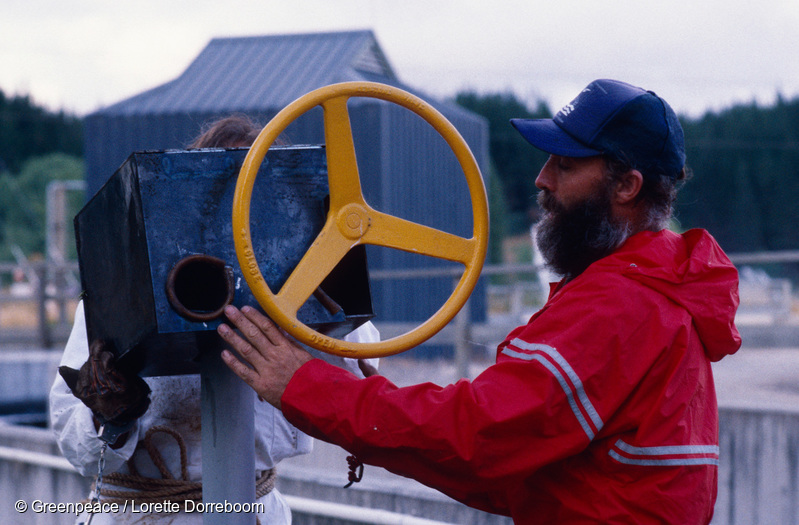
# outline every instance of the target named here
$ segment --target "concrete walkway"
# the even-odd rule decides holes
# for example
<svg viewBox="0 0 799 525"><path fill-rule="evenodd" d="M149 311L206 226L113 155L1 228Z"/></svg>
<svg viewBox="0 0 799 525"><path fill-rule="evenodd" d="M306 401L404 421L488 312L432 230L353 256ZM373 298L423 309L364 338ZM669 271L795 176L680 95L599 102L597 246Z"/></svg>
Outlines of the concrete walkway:
<svg viewBox="0 0 799 525"><path fill-rule="evenodd" d="M744 346L739 352L713 365L714 374L720 407L766 410L776 410L795 413L799 413L799 348L748 348Z"/></svg>

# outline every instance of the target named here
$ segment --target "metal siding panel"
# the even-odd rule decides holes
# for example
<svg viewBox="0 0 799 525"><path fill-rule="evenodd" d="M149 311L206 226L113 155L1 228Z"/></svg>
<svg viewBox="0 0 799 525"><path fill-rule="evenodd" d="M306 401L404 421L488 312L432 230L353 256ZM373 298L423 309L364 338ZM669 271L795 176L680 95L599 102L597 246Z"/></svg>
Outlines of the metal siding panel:
<svg viewBox="0 0 799 525"><path fill-rule="evenodd" d="M341 72L348 72L364 46L376 41L370 30L352 32L213 39L180 76L172 81L103 109L100 113L115 114L167 113L226 111L249 111L260 106L281 107L305 92L330 83L341 77ZM351 72L345 76L353 77Z"/></svg>
<svg viewBox="0 0 799 525"><path fill-rule="evenodd" d="M228 90L226 108L247 108L251 110L280 106L279 93L275 87L276 71L280 71L280 61L276 51L260 46L251 45L246 47L231 65L229 72L231 85Z"/></svg>
<svg viewBox="0 0 799 525"><path fill-rule="evenodd" d="M396 80L354 70L352 66L367 45L377 45L371 31L221 39L212 40L178 79L88 116L87 121L95 119L93 128L87 126L87 178L95 191L134 150L183 147L195 137L206 120L242 110L252 115L270 116L297 97L331 82L364 78L397 86L421 97L439 110L458 128L473 151L480 167L484 169L488 161L488 138L485 120L451 103L436 101ZM428 125L398 106L377 101L363 101L352 106L353 129L363 129L358 153L361 169L375 173L375 182L364 183L365 191L378 209L463 235L471 232L471 207L462 205L469 198L463 182L463 190L453 190L453 179L463 174L453 174L452 162L442 148L448 148ZM432 285L423 283L375 283L375 307L390 319L420 319L439 295L449 296L452 283L445 279ZM389 250L370 250L370 266L377 269L436 266L442 262ZM292 144L323 142L318 109L290 126L287 133Z"/></svg>
<svg viewBox="0 0 799 525"><path fill-rule="evenodd" d="M87 185L86 198L90 198L101 186L110 175L108 168L110 155L108 151L116 138L113 133L112 118L98 115L93 115L86 118L85 143L87 174Z"/></svg>
<svg viewBox="0 0 799 525"><path fill-rule="evenodd" d="M432 128L406 110L396 105L387 105L383 112L384 117L389 121L383 125L389 130L385 142L390 160L383 173L384 193L388 200L384 205L385 211L412 221L451 231L436 213L440 201L440 192L434 190L438 183L431 179L431 173L438 177L440 173L438 158L430 153ZM384 295L381 299L391 306L387 314L391 320L407 320L422 321L439 308L450 294L452 288L449 279L415 279L387 283ZM437 267L447 263L434 259L392 250L386 253L384 268L388 269Z"/></svg>
<svg viewBox="0 0 799 525"><path fill-rule="evenodd" d="M287 100L295 98L307 91L300 83L302 79L301 75L297 75L297 64L301 63L306 66L306 61L302 59L303 52L307 50L309 46L298 46L292 45L288 42L284 42L276 54L281 59L281 63L289 66L282 68L281 74L273 76L273 80L272 89L274 93L280 94L281 98ZM311 66L307 70L314 70Z"/></svg>
<svg viewBox="0 0 799 525"><path fill-rule="evenodd" d="M101 167L104 160L101 141L97 140L101 135L103 127L107 118L99 115L89 115L84 120L84 146L85 168L85 178L88 190L84 193L87 201L94 193L90 188L100 188L99 179L102 169Z"/></svg>
<svg viewBox="0 0 799 525"><path fill-rule="evenodd" d="M486 120L480 116L468 114L461 108L456 111L452 111L452 106L447 106L445 114L458 129L471 149L474 155L483 176L485 187L489 188L488 153L488 125ZM483 322L487 316L487 299L485 279L480 279L471 295L470 302L470 317L473 322Z"/></svg>
<svg viewBox="0 0 799 525"><path fill-rule="evenodd" d="M190 111L204 113L209 113L228 106L228 94L231 82L236 78L230 74L230 66L235 63L232 59L234 49L227 50L232 46L218 45L208 49L206 61L195 60L198 67L191 67L185 74L182 89L174 89L172 99L166 111Z"/></svg>
<svg viewBox="0 0 799 525"><path fill-rule="evenodd" d="M471 236L473 225L470 194L462 170L448 145L431 127L412 116L406 116L415 120L414 126L422 129L414 129L412 134L417 141L421 140L421 144L404 153L409 158L416 158L419 165L413 168L423 171L425 165L429 171L418 183L427 186L424 199L416 199L417 206L424 206L422 212L429 214L426 220L428 224L462 236ZM422 290L421 297L430 297L433 302L428 308L438 308L451 293L453 284L449 279L440 279L428 290ZM480 284L473 293L471 303L473 313L481 319L484 315L484 287ZM475 143L467 129L469 122L456 115L451 121L462 133L470 148L475 149ZM441 267L449 264L441 261Z"/></svg>
<svg viewBox="0 0 799 525"><path fill-rule="evenodd" d="M363 195L367 202L376 209L381 210L385 209L382 191L384 181L383 170L383 151L382 116L379 105L374 101L369 100L364 103L350 105L350 117ZM386 295L386 283L381 280L372 280L370 284L374 311L380 319L393 319L390 315L393 305ZM368 265L371 270L377 270L385 268L385 256L387 249L371 246L367 246Z"/></svg>

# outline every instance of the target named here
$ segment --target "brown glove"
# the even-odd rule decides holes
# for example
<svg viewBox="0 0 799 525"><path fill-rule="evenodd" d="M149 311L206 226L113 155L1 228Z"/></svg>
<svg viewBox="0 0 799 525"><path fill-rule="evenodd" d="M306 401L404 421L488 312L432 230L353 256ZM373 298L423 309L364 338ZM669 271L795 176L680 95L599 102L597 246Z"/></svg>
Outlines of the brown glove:
<svg viewBox="0 0 799 525"><path fill-rule="evenodd" d="M59 372L74 395L90 408L101 425L108 423L120 427L130 424L145 413L150 403L149 395L150 389L146 382L135 373L119 370L116 366L115 356L102 341L95 341L90 347L90 356L86 363L78 370L63 366L59 367Z"/></svg>

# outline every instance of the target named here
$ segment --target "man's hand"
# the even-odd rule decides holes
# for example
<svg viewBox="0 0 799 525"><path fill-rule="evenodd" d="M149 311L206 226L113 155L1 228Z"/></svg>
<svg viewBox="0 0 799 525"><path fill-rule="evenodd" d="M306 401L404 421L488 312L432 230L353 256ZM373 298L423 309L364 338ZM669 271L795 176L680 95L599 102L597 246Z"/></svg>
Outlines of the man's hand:
<svg viewBox="0 0 799 525"><path fill-rule="evenodd" d="M296 371L313 357L285 335L272 321L251 307L245 306L240 310L230 304L225 309L225 313L231 323L241 332L242 336L233 331L227 324L221 324L218 328L218 334L239 354L238 358L226 350L222 352L222 358L231 370L255 390L260 397L277 408L281 408L280 399L288 384Z"/></svg>

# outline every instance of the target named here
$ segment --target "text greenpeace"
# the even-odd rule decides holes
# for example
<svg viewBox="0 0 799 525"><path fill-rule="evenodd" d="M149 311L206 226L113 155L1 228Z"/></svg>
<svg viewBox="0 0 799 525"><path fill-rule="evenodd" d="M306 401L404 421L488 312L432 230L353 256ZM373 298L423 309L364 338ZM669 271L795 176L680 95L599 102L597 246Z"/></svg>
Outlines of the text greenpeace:
<svg viewBox="0 0 799 525"><path fill-rule="evenodd" d="M84 512L89 513L114 513L120 511L120 505L116 503L101 502L97 501L69 503L47 503L40 500L31 501L30 507L21 500L16 503L16 510L21 513L25 512L29 508L33 513L40 514L52 513L57 514L73 514L77 515Z"/></svg>
<svg viewBox="0 0 799 525"><path fill-rule="evenodd" d="M23 500L18 500L15 507L18 513L24 513L29 510L37 514L70 514L79 515L84 513L89 514L108 514L123 513L140 514L199 513L234 514L247 513L254 513L261 514L265 512L265 506L263 502L248 503L230 502L226 500L224 502L206 503L189 500L181 502L168 500L157 502L139 502L135 500L126 500L119 502L105 502L97 501L66 503L49 503L34 499L30 504Z"/></svg>

